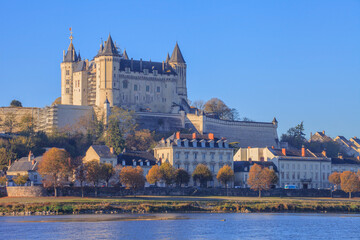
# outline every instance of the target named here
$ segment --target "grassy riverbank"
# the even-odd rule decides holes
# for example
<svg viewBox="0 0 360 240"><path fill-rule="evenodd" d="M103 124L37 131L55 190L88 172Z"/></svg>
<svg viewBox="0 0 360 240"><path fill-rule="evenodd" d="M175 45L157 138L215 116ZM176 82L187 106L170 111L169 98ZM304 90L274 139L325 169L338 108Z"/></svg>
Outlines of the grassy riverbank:
<svg viewBox="0 0 360 240"><path fill-rule="evenodd" d="M360 199L350 199L312 198L265 198L235 197L183 197L143 196L135 197L103 198L53 197L25 198L9 198L11 197L0 198L0 215L30 215L34 214L41 215L64 214L115 213L152 213L175 212L274 212L303 212L360 213Z"/></svg>

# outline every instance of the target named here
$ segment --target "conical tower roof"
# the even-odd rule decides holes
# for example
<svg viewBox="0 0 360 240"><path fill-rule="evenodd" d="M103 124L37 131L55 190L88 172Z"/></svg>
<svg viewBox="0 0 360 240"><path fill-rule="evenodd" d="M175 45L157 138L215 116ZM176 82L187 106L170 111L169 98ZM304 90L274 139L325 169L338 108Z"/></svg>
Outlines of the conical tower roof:
<svg viewBox="0 0 360 240"><path fill-rule="evenodd" d="M179 47L177 42L176 44L172 54L169 62L172 63L185 63L185 61L183 57Z"/></svg>
<svg viewBox="0 0 360 240"><path fill-rule="evenodd" d="M123 55L124 59L128 60L129 58L127 54L126 49L124 49Z"/></svg>
<svg viewBox="0 0 360 240"><path fill-rule="evenodd" d="M105 43L105 45L103 51L98 55L105 56L119 56L119 54L114 44L110 34L109 33L108 39Z"/></svg>
<svg viewBox="0 0 360 240"><path fill-rule="evenodd" d="M170 61L170 57L168 52L167 55L165 62L168 63Z"/></svg>
<svg viewBox="0 0 360 240"><path fill-rule="evenodd" d="M72 40L71 40L70 44L66 53L64 60L64 62L70 62L77 61L78 59L78 55L77 57L76 52L74 46L72 42Z"/></svg>

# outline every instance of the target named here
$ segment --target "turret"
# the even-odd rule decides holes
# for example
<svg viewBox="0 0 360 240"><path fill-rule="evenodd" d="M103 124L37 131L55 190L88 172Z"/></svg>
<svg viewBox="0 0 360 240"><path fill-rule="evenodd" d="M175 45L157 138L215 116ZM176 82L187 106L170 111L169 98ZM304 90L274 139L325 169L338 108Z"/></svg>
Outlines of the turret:
<svg viewBox="0 0 360 240"><path fill-rule="evenodd" d="M121 56L117 49L117 48L112 39L110 33L108 38L104 45L105 46L101 45L98 55L95 58L95 63L99 68L99 74L96 74L96 84L98 87L96 97L96 105L101 107L103 103L107 100L111 107L118 104L113 101L120 99L119 82L119 78L120 60Z"/></svg>
<svg viewBox="0 0 360 240"><path fill-rule="evenodd" d="M167 61L176 72L178 74L177 89L178 94L183 97L183 99L187 101L187 96L186 77L186 70L187 66L182 54L178 45L178 43L176 43L175 47L172 53L171 58Z"/></svg>

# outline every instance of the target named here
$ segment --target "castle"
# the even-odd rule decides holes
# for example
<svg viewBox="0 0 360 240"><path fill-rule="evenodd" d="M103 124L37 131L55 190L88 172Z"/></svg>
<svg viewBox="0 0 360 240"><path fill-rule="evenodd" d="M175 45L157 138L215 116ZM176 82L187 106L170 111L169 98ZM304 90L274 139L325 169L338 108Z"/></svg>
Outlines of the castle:
<svg viewBox="0 0 360 240"><path fill-rule="evenodd" d="M159 62L129 59L126 50L122 51L112 39L110 35L105 43L100 45L100 49L92 60L82 60L80 53L75 51L72 33L70 39L70 44L67 50L63 52L63 60L60 64L61 70L61 100L56 100L52 105L41 108L20 108L4 107L0 108L0 118L5 119L5 115L12 113L17 120L26 115L31 115L36 121L36 130L49 132L55 129L79 130L82 117L88 117L92 118L102 116L108 116L114 106L136 111L136 120L140 128L161 132L177 131L186 128L201 134L213 133L220 138L227 138L229 142L238 142L241 147L254 147L279 146L277 131L278 123L276 119L270 122L229 121L211 118L197 109L190 107L188 103L186 75L187 65L177 42L170 58L169 53L165 61ZM5 131L0 125L0 131Z"/></svg>
<svg viewBox="0 0 360 240"><path fill-rule="evenodd" d="M188 109L187 99L186 76L186 64L177 42L171 56L168 55L165 61L159 62L129 59L125 49L122 54L114 41L113 43L110 33L105 44L101 44L98 53L91 61L87 60L82 60L80 54L76 52L72 40L72 34L70 37L70 44L67 51L63 53L63 61L61 64L61 104L66 105L93 106L102 107L105 102L109 102L110 107L116 106L140 112L177 113L181 110Z"/></svg>

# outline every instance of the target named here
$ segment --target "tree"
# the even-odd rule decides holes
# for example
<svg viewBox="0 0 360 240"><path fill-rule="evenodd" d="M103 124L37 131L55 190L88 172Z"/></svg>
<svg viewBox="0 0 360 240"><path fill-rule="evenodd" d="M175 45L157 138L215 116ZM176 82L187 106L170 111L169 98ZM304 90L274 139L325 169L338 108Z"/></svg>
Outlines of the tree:
<svg viewBox="0 0 360 240"><path fill-rule="evenodd" d="M12 150L11 148L8 149L4 147L1 147L0 150L0 170L4 171L5 170L6 170L10 163L16 159L16 155Z"/></svg>
<svg viewBox="0 0 360 240"><path fill-rule="evenodd" d="M194 107L200 110L204 110L205 106L205 104L203 100L197 100L193 102L192 105Z"/></svg>
<svg viewBox="0 0 360 240"><path fill-rule="evenodd" d="M28 180L29 178L28 174L24 175L17 174L17 176L12 179L16 185L20 186L25 184Z"/></svg>
<svg viewBox="0 0 360 240"><path fill-rule="evenodd" d="M161 178L165 183L168 186L172 184L175 180L175 168L167 161L162 164L161 163L160 170Z"/></svg>
<svg viewBox="0 0 360 240"><path fill-rule="evenodd" d="M13 107L22 107L22 103L19 101L14 99L14 100L11 101L10 106Z"/></svg>
<svg viewBox="0 0 360 240"><path fill-rule="evenodd" d="M43 156L42 161L40 162L38 171L43 177L47 176L50 180L50 181L54 188L54 196L57 197L57 187L60 183L61 178L63 178L67 176L72 173L71 165L71 161L69 153L65 150L57 148L52 148L46 152Z"/></svg>
<svg viewBox="0 0 360 240"><path fill-rule="evenodd" d="M84 196L83 185L86 180L87 173L85 164L81 163L75 170L75 175L76 181L77 179L80 183L81 191L82 195L82 199Z"/></svg>
<svg viewBox="0 0 360 240"><path fill-rule="evenodd" d="M207 166L203 164L198 164L195 169L192 175L194 182L199 181L202 188L203 187L207 187L207 182L213 180L213 177L211 172Z"/></svg>
<svg viewBox="0 0 360 240"><path fill-rule="evenodd" d="M5 175L3 176L1 176L0 179L0 186L6 186L7 178Z"/></svg>
<svg viewBox="0 0 360 240"><path fill-rule="evenodd" d="M351 196L352 192L356 192L360 190L360 181L357 175L354 173L350 171L345 171L340 175L341 183L341 189L345 192L349 193L349 198L351 198Z"/></svg>
<svg viewBox="0 0 360 240"><path fill-rule="evenodd" d="M139 166L138 166L135 168L128 166L129 167L124 167L120 172L120 182L124 185L125 185L127 189L133 189L135 195L135 190L143 188L145 184L145 179L143 175L143 169Z"/></svg>
<svg viewBox="0 0 360 240"><path fill-rule="evenodd" d="M120 120L114 117L110 118L108 123L108 127L106 131L106 145L109 147L113 147L114 151L117 155L121 153L125 145L125 141L124 141L122 133L120 127Z"/></svg>
<svg viewBox="0 0 360 240"><path fill-rule="evenodd" d="M109 182L112 177L115 173L115 170L111 163L101 163L100 166L101 169L100 170L101 179L105 181L107 187L109 186Z"/></svg>
<svg viewBox="0 0 360 240"><path fill-rule="evenodd" d="M234 109L229 108L223 101L217 98L213 98L211 99L205 103L204 108L204 112L213 116L220 119L227 120L238 120L238 114L237 110L233 108Z"/></svg>
<svg viewBox="0 0 360 240"><path fill-rule="evenodd" d="M27 114L27 115L22 116L18 125L19 125L20 131L24 133L26 135L30 135L34 133L35 123L34 124L34 119L31 115Z"/></svg>
<svg viewBox="0 0 360 240"><path fill-rule="evenodd" d="M109 117L109 121L113 119L118 119L120 123L119 125L120 129L121 133L122 131L123 136L126 136L131 133L134 132L137 126L136 121L135 112L133 111L129 111L118 107L114 107L111 109L111 113Z"/></svg>
<svg viewBox="0 0 360 240"><path fill-rule="evenodd" d="M3 124L2 124L6 132L12 133L14 129L18 126L18 124L16 120L16 115L12 112L10 112L5 115L5 120L4 118Z"/></svg>
<svg viewBox="0 0 360 240"><path fill-rule="evenodd" d="M181 187L182 184L186 184L185 185L189 183L190 179L190 177L189 173L185 170L181 168L177 169L176 168L175 175L175 182L177 185L177 186Z"/></svg>
<svg viewBox="0 0 360 240"><path fill-rule="evenodd" d="M299 149L306 141L304 130L304 126L303 121L301 123L296 126L289 129L286 134L282 134L281 139L282 142L288 142L288 144L294 147Z"/></svg>
<svg viewBox="0 0 360 240"><path fill-rule="evenodd" d="M261 197L261 191L270 189L270 187L274 180L270 170L268 168L264 168L257 164L254 164L250 169L249 173L249 177L247 182L251 189L259 192L259 197Z"/></svg>
<svg viewBox="0 0 360 240"><path fill-rule="evenodd" d="M328 179L330 183L334 184L335 185L335 189L337 190L339 185L341 184L341 180L340 175L342 175L338 172L333 172L329 177Z"/></svg>
<svg viewBox="0 0 360 240"><path fill-rule="evenodd" d="M216 177L218 181L222 183L225 187L227 187L227 183L232 180L233 180L234 176L234 172L230 166L228 165L224 165L218 172L217 177Z"/></svg>
<svg viewBox="0 0 360 240"><path fill-rule="evenodd" d="M158 182L160 181L162 176L161 175L160 167L156 164L157 165L153 165L152 168L151 168L146 176L146 180L147 180L149 184L153 184L157 185L157 181Z"/></svg>
<svg viewBox="0 0 360 240"><path fill-rule="evenodd" d="M126 145L127 149L132 149L140 151L146 151L155 147L156 143L156 141L155 141L152 133L147 129L142 129L144 130L136 131L132 134L129 134L126 138Z"/></svg>
<svg viewBox="0 0 360 240"><path fill-rule="evenodd" d="M271 171L270 169L270 173L269 171L271 185L275 185L277 184L279 180L278 176L273 169Z"/></svg>
<svg viewBox="0 0 360 240"><path fill-rule="evenodd" d="M101 180L101 170L100 163L96 160L92 160L90 161L85 163L86 173L86 180L89 182L93 183L95 190L95 195L97 198L97 186L98 184Z"/></svg>

